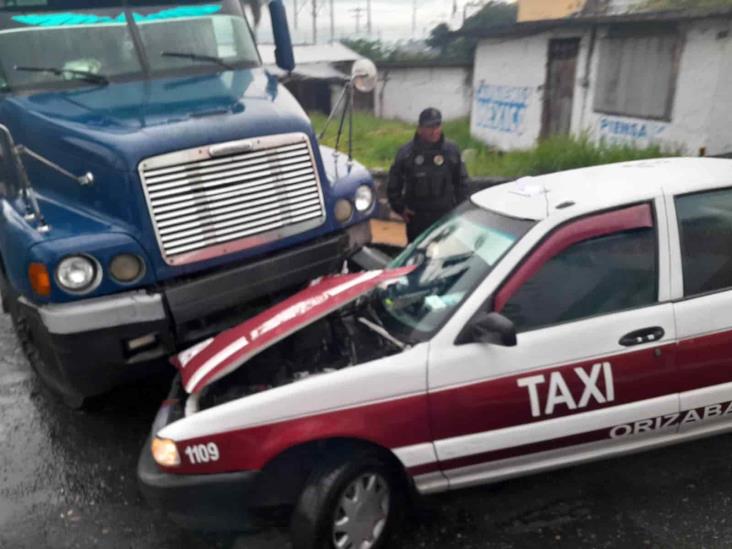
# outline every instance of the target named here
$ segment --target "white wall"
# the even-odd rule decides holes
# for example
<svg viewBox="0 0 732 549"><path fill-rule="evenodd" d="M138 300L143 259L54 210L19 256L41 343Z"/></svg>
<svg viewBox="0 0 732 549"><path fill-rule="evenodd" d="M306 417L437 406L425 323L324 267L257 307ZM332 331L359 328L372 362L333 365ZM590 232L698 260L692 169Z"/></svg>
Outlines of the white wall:
<svg viewBox="0 0 732 549"><path fill-rule="evenodd" d="M709 135L708 142L710 146L709 154L724 153L732 153L732 38L728 37L724 39L719 39L717 42L721 50L722 66L719 72L714 100L709 119Z"/></svg>
<svg viewBox="0 0 732 549"><path fill-rule="evenodd" d="M476 52L473 89L473 106L471 116L471 132L481 140L500 149L528 148L534 144L539 135L541 124L543 93L546 68L547 34L513 39L495 39L481 41Z"/></svg>
<svg viewBox="0 0 732 549"><path fill-rule="evenodd" d="M599 65L599 52L606 29L599 29L589 66L586 61L591 42L590 30L571 33L559 31L528 37L482 40L476 52L473 107L471 118L471 130L476 137L502 150L532 147L540 135L548 45L550 38L581 36L571 128L574 135L585 133L595 140L641 147L656 144L667 150L697 155L703 147L708 155L732 151L732 38L723 33L731 28L729 22L708 20L686 24L685 41L679 67L671 119L664 121L612 115L594 112L593 103Z"/></svg>
<svg viewBox="0 0 732 549"><path fill-rule="evenodd" d="M444 120L449 120L469 116L471 107L471 94L470 69L461 67L433 67L393 68L381 67L379 71L379 81L375 94L375 108L377 116L392 119L398 119L416 124L420 112L427 107L434 107L442 110Z"/></svg>

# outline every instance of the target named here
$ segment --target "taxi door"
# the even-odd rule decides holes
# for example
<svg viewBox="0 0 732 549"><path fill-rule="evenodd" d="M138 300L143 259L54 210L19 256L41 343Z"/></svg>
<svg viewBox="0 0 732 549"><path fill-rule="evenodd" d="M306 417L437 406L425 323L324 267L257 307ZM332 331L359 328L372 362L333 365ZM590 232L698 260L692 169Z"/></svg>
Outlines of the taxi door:
<svg viewBox="0 0 732 549"><path fill-rule="evenodd" d="M675 309L679 343L677 360L679 373L677 378L681 410L679 422L681 436L691 436L732 429L732 189L715 189L667 198L667 205L669 210L672 264L679 275L674 281Z"/></svg>
<svg viewBox="0 0 732 549"><path fill-rule="evenodd" d="M462 330L445 329L431 342L429 366L429 396L432 431L440 468L450 487L465 486L631 450L677 437L678 395L673 385L676 336L672 304L669 300L669 255L664 201L660 199L570 220L548 232L489 293L491 297L472 313L473 319L485 312L499 312L513 322L517 331L517 346L478 343L469 335L470 321L464 322Z"/></svg>

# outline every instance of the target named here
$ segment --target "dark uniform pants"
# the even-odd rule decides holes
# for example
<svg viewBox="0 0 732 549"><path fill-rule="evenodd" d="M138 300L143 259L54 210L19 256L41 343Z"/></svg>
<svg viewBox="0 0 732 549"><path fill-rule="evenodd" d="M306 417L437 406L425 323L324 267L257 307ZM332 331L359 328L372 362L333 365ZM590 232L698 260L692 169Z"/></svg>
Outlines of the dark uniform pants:
<svg viewBox="0 0 732 549"><path fill-rule="evenodd" d="M444 214L440 212L426 212L424 213L417 213L411 221L407 225L407 234L408 242L411 243L417 239L421 233L425 231L437 221Z"/></svg>

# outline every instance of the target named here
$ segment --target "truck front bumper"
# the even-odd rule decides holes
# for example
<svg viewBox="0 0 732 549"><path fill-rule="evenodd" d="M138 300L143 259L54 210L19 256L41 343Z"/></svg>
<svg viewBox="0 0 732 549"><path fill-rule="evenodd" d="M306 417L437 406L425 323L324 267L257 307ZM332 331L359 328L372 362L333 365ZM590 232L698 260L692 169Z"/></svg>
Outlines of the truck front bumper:
<svg viewBox="0 0 732 549"><path fill-rule="evenodd" d="M153 291L137 291L67 304L38 306L22 298L18 301L24 316L28 319L35 344L47 369L44 376L59 392L85 397L100 394L123 382L145 375L154 360L170 355L195 342L237 324L253 311L246 306L257 300L300 285L325 274L337 272L342 262L370 240L368 224L361 224L335 235L234 267L197 277Z"/></svg>

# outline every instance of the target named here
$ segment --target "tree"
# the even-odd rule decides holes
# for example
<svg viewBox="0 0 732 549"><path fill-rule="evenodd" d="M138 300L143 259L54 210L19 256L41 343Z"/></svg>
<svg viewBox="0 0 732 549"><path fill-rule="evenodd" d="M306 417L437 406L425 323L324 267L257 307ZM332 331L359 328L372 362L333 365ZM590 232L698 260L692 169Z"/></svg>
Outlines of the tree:
<svg viewBox="0 0 732 549"><path fill-rule="evenodd" d="M450 31L446 24L442 23L433 28L427 42L429 46L438 51L443 59L471 61L478 39L470 36L457 36ZM471 31L509 25L516 22L518 9L515 3L510 4L492 0L484 5L480 11L465 20L459 32Z"/></svg>
<svg viewBox="0 0 732 549"><path fill-rule="evenodd" d="M387 60L390 56L393 50L389 48L382 42L378 40L360 39L346 39L342 40L343 44L357 53L375 62L380 61Z"/></svg>
<svg viewBox="0 0 732 549"><path fill-rule="evenodd" d="M460 30L470 30L483 29L509 25L515 23L517 19L518 8L516 3L509 4L492 0L483 6L481 10L472 16L466 19Z"/></svg>
<svg viewBox="0 0 732 549"><path fill-rule="evenodd" d="M432 29L429 37L426 42L429 47L439 51L441 55L445 56L447 54L449 46L454 40L451 34L451 32L447 24L442 23Z"/></svg>
<svg viewBox="0 0 732 549"><path fill-rule="evenodd" d="M642 6L644 9L651 10L681 9L707 8L718 7L732 7L732 0L646 0Z"/></svg>

